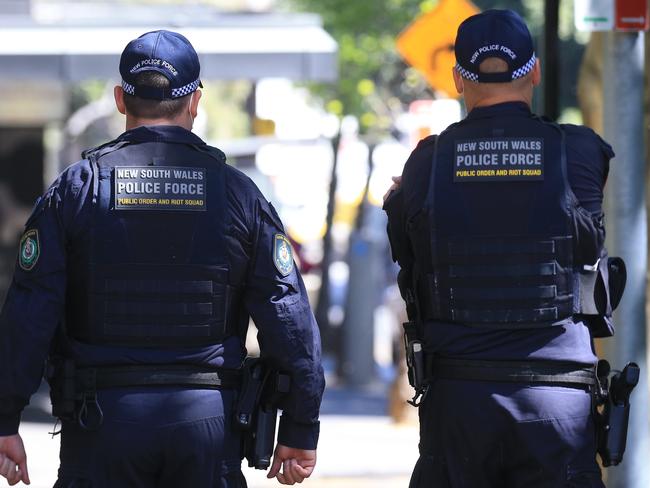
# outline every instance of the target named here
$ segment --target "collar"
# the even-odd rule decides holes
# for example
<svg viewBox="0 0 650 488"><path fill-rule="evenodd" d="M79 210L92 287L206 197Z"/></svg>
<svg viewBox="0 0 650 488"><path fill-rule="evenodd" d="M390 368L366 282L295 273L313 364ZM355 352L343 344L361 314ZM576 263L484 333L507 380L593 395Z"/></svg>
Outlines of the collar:
<svg viewBox="0 0 650 488"><path fill-rule="evenodd" d="M525 102L515 101L517 102L506 102L494 105L478 107L475 108L465 117L470 120L480 118L500 116L511 115L530 116L532 112L529 107Z"/></svg>
<svg viewBox="0 0 650 488"><path fill-rule="evenodd" d="M203 140L190 131L179 126L167 125L158 125L156 126L140 126L125 132L118 137L116 141L125 141L137 143L148 142L160 142L203 145L207 144Z"/></svg>

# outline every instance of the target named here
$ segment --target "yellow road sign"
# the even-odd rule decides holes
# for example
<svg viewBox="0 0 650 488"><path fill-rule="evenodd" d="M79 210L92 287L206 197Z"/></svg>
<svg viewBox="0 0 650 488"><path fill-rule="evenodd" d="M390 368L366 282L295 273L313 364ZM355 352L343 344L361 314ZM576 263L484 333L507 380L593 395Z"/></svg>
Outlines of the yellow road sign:
<svg viewBox="0 0 650 488"><path fill-rule="evenodd" d="M469 0L441 0L436 8L430 12L419 17L406 28L397 38L397 49L406 62L423 73L429 83L434 89L444 92L451 97L457 97L451 70L455 64L454 43L458 27L465 19L481 11Z"/></svg>

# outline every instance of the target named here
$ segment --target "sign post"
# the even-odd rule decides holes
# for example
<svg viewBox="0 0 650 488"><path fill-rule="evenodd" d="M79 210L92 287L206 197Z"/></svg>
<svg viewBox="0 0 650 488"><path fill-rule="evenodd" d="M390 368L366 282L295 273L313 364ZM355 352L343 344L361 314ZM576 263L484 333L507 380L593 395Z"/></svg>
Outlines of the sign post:
<svg viewBox="0 0 650 488"><path fill-rule="evenodd" d="M648 0L616 0L616 21L615 26L617 31L639 31L648 30L649 25L648 6Z"/></svg>
<svg viewBox="0 0 650 488"><path fill-rule="evenodd" d="M650 24L648 12L649 0L574 0L575 24L578 31L641 31L648 30Z"/></svg>
<svg viewBox="0 0 650 488"><path fill-rule="evenodd" d="M446 96L458 98L452 76L452 70L455 64L454 43L458 27L467 18L480 12L478 8L468 0L441 0L436 8L430 12L419 17L404 30L397 38L397 50L410 65L422 72L431 87L446 94Z"/></svg>

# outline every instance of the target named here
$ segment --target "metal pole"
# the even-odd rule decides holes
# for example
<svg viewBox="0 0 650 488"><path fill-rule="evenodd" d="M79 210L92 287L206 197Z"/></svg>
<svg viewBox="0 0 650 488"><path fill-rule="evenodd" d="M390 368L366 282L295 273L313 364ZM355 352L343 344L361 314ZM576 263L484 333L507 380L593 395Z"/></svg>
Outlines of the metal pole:
<svg viewBox="0 0 650 488"><path fill-rule="evenodd" d="M545 0L545 12L544 23L545 27L543 52L544 56L544 63L542 72L544 73L543 97L544 107L544 115L555 121L559 116L559 52L558 48L559 40L558 32L559 20L559 6L560 0Z"/></svg>
<svg viewBox="0 0 650 488"><path fill-rule="evenodd" d="M331 142L333 153L333 163L331 171L331 179L329 189L326 220L326 229L323 238L323 257L321 263L321 285L318 294L317 304L315 312L315 317L320 329L323 349L326 352L333 352L336 356L340 358L339 341L334 335L329 319L330 298L329 287L329 267L332 262L332 239L331 232L335 210L335 200L337 185L337 171L341 133L339 128L336 135Z"/></svg>
<svg viewBox="0 0 650 488"><path fill-rule="evenodd" d="M378 209L372 207L368 201L369 184L373 169L373 157L374 145L370 143L368 154L369 171L363 196L353 231L350 237L350 245L348 254L349 274L348 291L345 309L345 317L342 329L343 339L341 371L344 382L350 386L360 387L372 383L375 377L374 342L374 312L378 305L382 280L381 265L383 261L381 255L381 243L384 233L385 225L377 227L373 212L378 213L383 217L383 213Z"/></svg>
<svg viewBox="0 0 650 488"><path fill-rule="evenodd" d="M621 256L626 262L628 276L626 290L620 305L614 315L617 331L615 338L603 342L606 355L615 368L622 368L627 361L636 361L641 368L641 379L631 398L632 405L625 458L619 467L607 469L607 488L647 488L650 484L650 440L648 378L646 343L646 320L645 313L647 258L647 228L645 194L645 168L643 100L644 88L644 33L619 33L609 32L605 38L604 67L604 115L605 137L613 146L617 156L611 164L606 193L607 231L607 244L610 254Z"/></svg>

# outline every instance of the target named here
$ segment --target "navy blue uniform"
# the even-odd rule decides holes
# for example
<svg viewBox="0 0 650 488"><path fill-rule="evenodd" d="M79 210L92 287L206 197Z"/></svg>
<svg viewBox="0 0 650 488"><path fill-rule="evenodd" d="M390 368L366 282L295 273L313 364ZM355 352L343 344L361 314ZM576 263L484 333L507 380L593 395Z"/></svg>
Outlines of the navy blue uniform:
<svg viewBox="0 0 650 488"><path fill-rule="evenodd" d="M595 434L591 411L591 396L585 389L543 385L534 385L443 379L434 379L420 409L421 426L420 457L412 478L411 487L514 487L603 486L595 459ZM461 320L427 320L422 330L425 348L429 354L466 360L517 361L567 361L589 365L596 362L592 338L594 325L590 321L570 317L550 327L506 327L471 326ZM385 206L389 215L389 234L393 248L402 250L395 256L402 268L420 266L413 252L413 225L429 198L434 198L437 206L444 206L450 195L428 195L431 170L437 138L431 137L421 141L406 163L401 187L389 197ZM568 182L584 213L595 226L602 225L602 198L610 160L613 155L612 149L590 129L565 124L561 127L564 137ZM496 121L510 120L504 138L532 119L528 105L513 102L473 109L463 127L499 127ZM470 310L451 310L473 318L481 313ZM489 264L481 264L484 275L495 272ZM484 263L475 255L467 258L468 262ZM489 303L497 304L501 296L494 296ZM503 208L503 219L508 220L508 208ZM511 201L516 215L518 201ZM586 242L584 246L598 248L592 242ZM484 208L475 206L478 216ZM583 243L577 242L577 256ZM464 185L481 185L485 183L471 182ZM544 171L548 171L551 163L547 162ZM455 224L463 226L462 218ZM455 294L465 291L459 287ZM474 301L482 299L478 293Z"/></svg>
<svg viewBox="0 0 650 488"><path fill-rule="evenodd" d="M182 311L174 304L131 303L117 295L91 303L98 293L78 263L88 261L90 242L111 270L111 260L126 260L126 247L141 249L140 261L164 255L157 246L157 236L173 247L175 235L185 232L182 215L190 212L170 212L142 209L130 211L131 220L119 220L113 212L117 180L111 169L84 159L66 169L40 200L27 223L15 276L0 318L0 435L16 434L22 410L40 383L47 354L63 354L82 366L157 365L189 365L233 369L239 368L245 355L244 334L231 330L217 343L210 341L221 322L212 321L209 329L196 326L197 344L175 346L173 315L212 314L222 298L211 303L184 303ZM291 374L292 391L284 398L277 442L290 447L315 450L319 431L318 414L324 383L320 357L320 338L301 277L289 259L292 255L287 248L279 259L277 244L285 233L276 212L249 178L226 164L223 155L189 131L172 125L134 128L107 145L119 156L121 147L144 148L139 155L154 162L164 160L166 152L192 167L192 159L209 152L218 156L204 165L208 174L219 170L222 195L215 195L214 187L200 187L207 200L207 228L194 230L201 238L191 244L206 256L220 253L229 271L223 289L238 290L235 305L235 329L243 332L249 313L256 325L262 352L276 367ZM233 431L231 414L236 396L232 390L199 390L186 387L130 388L100 390L97 397L104 412L104 424L98 432L87 432L71 422L64 422L58 487L84 481L90 486L245 486L239 465L239 434ZM133 347L122 339L141 326L145 332L153 325L139 323L156 316L173 334L150 347ZM130 281L103 280L125 289L151 287L152 280L139 276ZM129 242L111 242L112 235L121 236L119 226L129 226ZM84 322L85 317L102 319L102 330L90 330ZM158 215L150 232L137 233L138 218L147 224ZM210 215L216 227L226 222L221 236L211 236ZM217 291L221 289L217 278L209 278ZM102 201L110 202L101 214ZM95 290L86 296L85 285ZM203 178L200 168L193 176ZM69 332L61 338L64 325Z"/></svg>

